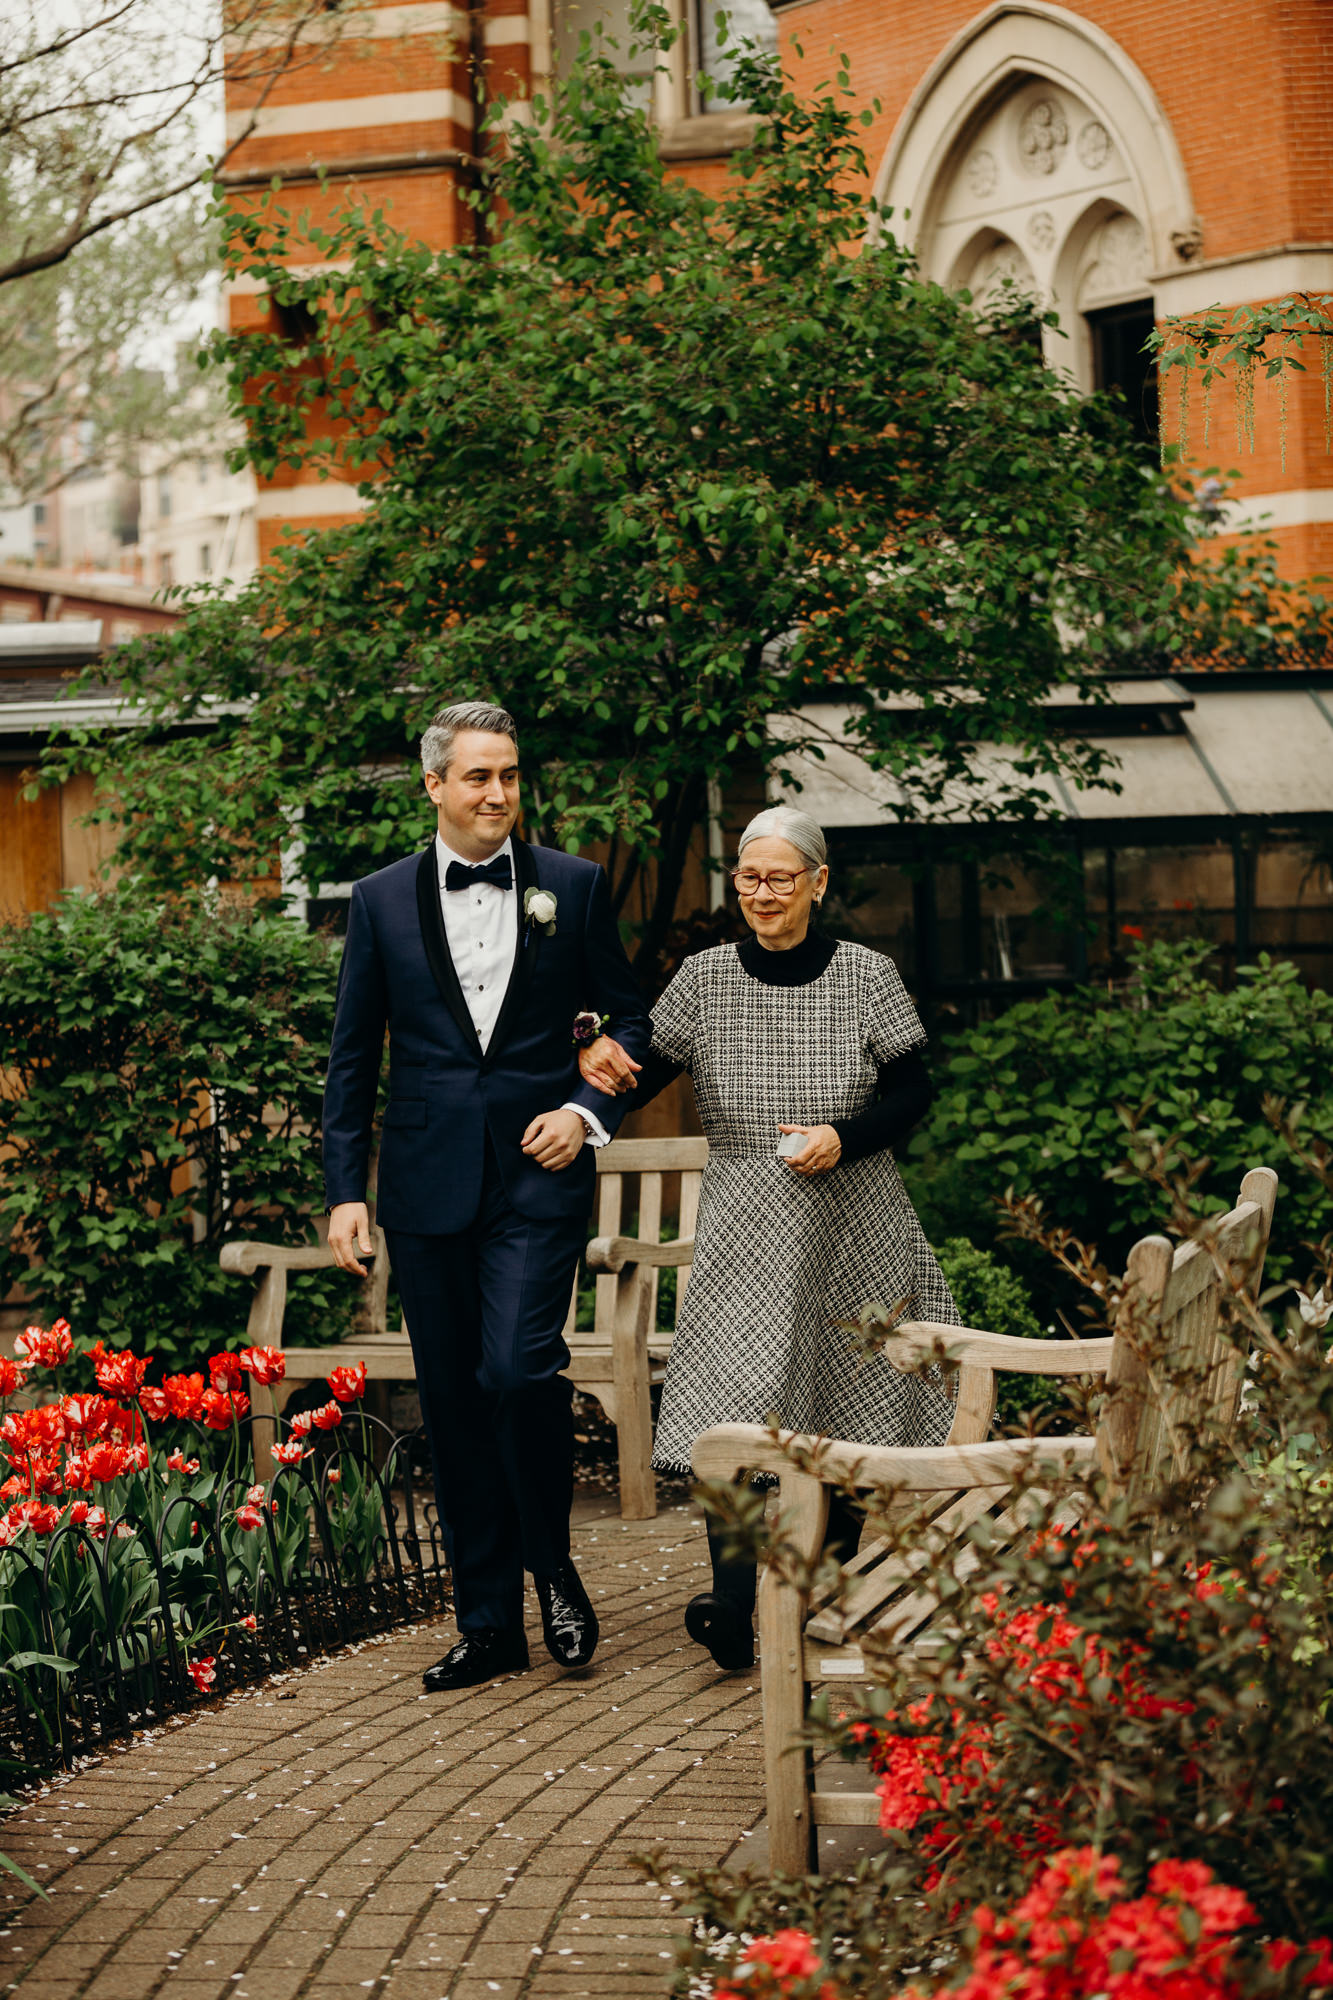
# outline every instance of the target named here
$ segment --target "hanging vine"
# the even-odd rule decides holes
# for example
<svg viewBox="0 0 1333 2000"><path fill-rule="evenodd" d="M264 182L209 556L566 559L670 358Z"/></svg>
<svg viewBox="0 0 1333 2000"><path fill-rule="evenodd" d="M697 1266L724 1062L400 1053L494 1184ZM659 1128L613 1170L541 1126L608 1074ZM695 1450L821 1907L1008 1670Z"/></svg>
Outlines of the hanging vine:
<svg viewBox="0 0 1333 2000"><path fill-rule="evenodd" d="M1238 448L1256 452L1255 383L1259 372L1276 386L1281 463L1285 471L1289 407L1289 373L1307 373L1307 341L1316 341L1323 387L1325 451L1333 452L1333 296L1306 292L1265 305L1242 305L1228 315L1220 306L1193 315L1167 318L1149 339L1162 374L1179 371L1177 455L1187 459L1191 380L1198 375L1203 395L1203 445L1209 442L1212 388L1217 381L1229 378L1234 384Z"/></svg>

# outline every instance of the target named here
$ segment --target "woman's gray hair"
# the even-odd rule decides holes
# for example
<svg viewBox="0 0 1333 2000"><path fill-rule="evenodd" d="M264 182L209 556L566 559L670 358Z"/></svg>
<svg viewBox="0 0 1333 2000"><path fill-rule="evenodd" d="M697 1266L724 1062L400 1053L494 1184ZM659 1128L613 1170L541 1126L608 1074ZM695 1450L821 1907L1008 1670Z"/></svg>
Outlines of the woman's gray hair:
<svg viewBox="0 0 1333 2000"><path fill-rule="evenodd" d="M423 734L420 746L420 755L423 774L434 773L442 778L446 774L456 736L466 730L506 735L514 742L516 757L518 745L516 725L512 716L502 708L492 703L475 702L449 705L438 712Z"/></svg>
<svg viewBox="0 0 1333 2000"><path fill-rule="evenodd" d="M827 864L827 849L824 833L812 816L797 808L783 804L764 809L753 817L740 837L737 850L738 857L751 840L766 837L781 838L797 848L809 863L817 868Z"/></svg>

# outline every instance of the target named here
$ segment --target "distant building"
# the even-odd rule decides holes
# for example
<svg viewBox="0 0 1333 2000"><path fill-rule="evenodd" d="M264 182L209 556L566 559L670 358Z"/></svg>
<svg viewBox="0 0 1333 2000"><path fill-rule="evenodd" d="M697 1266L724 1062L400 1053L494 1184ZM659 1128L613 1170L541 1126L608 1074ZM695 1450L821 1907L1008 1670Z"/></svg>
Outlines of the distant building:
<svg viewBox="0 0 1333 2000"><path fill-rule="evenodd" d="M258 567L255 478L251 471L229 472L222 443L211 441L187 456L160 446L146 450L139 483L139 534L135 552L137 572L145 583L159 589L203 582L239 585Z"/></svg>

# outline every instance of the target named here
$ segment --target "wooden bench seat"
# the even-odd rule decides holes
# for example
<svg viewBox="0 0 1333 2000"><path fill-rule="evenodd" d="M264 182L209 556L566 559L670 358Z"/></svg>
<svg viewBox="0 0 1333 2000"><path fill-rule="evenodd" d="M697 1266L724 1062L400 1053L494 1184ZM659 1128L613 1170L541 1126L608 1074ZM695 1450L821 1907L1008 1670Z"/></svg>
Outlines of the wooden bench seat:
<svg viewBox="0 0 1333 2000"><path fill-rule="evenodd" d="M595 1396L616 1428L621 1509L624 1519L650 1519L656 1512L656 1489L651 1467L651 1384L660 1380L688 1284L706 1141L697 1137L616 1140L597 1153L597 1231L586 1252L587 1269L595 1276L594 1324L588 1329L577 1328L577 1279L564 1331L571 1355L567 1376L577 1389ZM376 1256L361 1289L357 1333L349 1340L322 1347L285 1347L283 1335L289 1274L333 1267L327 1243L292 1247L241 1238L222 1247L221 1268L254 1281L246 1333L247 1345L284 1347L287 1373L272 1391L254 1385L255 1463L267 1473L268 1445L276 1434L276 1419L295 1387L322 1379L333 1366L362 1363L370 1381L412 1381L416 1372L405 1326L387 1326L389 1267L382 1234L372 1226ZM665 1267L677 1270L677 1293L671 1326L658 1327L658 1279ZM678 1236L663 1242L664 1201L678 1176ZM636 1214L637 1236L621 1234L625 1220Z"/></svg>
<svg viewBox="0 0 1333 2000"><path fill-rule="evenodd" d="M847 1566L851 1586L838 1597L801 1590L778 1565L766 1566L759 1587L759 1627L771 1865L776 1873L801 1872L815 1865L814 1829L820 1825L878 1824L878 1795L817 1790L805 1724L813 1686L874 1681L876 1656L939 1644L941 1612L929 1584L930 1565L947 1552L951 1573L964 1574L980 1560L971 1546L956 1547L987 1516L995 1546L1011 1545L1049 1489L1022 1483L1045 1472L1075 1485L1059 1519L1076 1520L1081 1505L1078 1480L1098 1466L1120 1491L1151 1495L1205 1424L1230 1430L1240 1401L1241 1356L1220 1330L1222 1297L1238 1271L1257 1290L1276 1197L1277 1176L1267 1168L1246 1174L1235 1209L1211 1226L1210 1239L1173 1247L1164 1237L1145 1237L1130 1252L1124 1299L1113 1337L1083 1341L1030 1341L924 1322L903 1327L886 1349L893 1360L930 1356L940 1343L960 1366L960 1399L951 1437L940 1447L885 1449L730 1424L709 1430L697 1441L693 1462L699 1479L729 1482L754 1471L778 1474L778 1517L784 1539L808 1574L823 1547L832 1486L845 1482L890 1498L888 1506L929 1511L919 1546L904 1554L882 1537L870 1537ZM1108 1389L1095 1435L976 1441L975 1425L993 1406L995 1373L1005 1371L1103 1376ZM1152 1349L1170 1358L1171 1394L1151 1392L1140 1347L1146 1334Z"/></svg>

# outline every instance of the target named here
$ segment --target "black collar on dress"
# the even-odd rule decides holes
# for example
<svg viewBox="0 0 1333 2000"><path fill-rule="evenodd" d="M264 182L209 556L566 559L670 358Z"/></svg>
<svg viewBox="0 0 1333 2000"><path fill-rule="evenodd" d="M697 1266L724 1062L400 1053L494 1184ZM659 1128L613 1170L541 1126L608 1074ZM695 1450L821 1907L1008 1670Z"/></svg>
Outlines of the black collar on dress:
<svg viewBox="0 0 1333 2000"><path fill-rule="evenodd" d="M812 983L826 971L837 950L837 942L816 931L812 926L798 945L782 952L766 949L753 934L736 948L742 968L760 983L776 987L798 987Z"/></svg>

